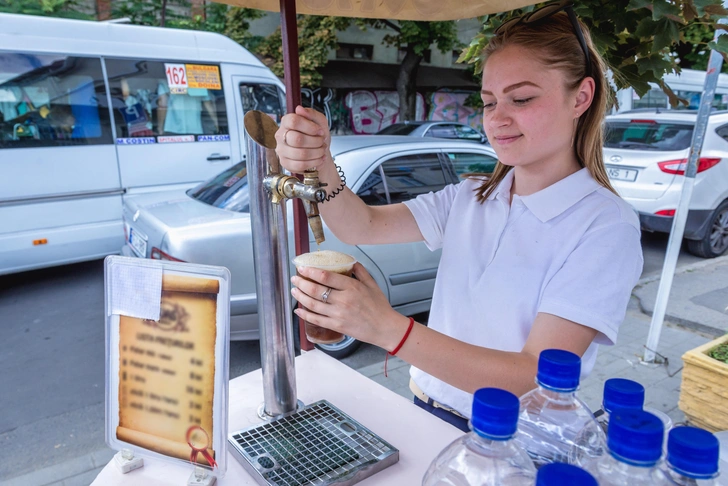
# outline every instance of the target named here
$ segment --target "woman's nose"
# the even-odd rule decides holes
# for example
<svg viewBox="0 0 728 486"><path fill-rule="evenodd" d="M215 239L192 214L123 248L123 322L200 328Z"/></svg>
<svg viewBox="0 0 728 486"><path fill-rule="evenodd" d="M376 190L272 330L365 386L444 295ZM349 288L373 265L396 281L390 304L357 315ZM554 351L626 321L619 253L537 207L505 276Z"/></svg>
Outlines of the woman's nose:
<svg viewBox="0 0 728 486"><path fill-rule="evenodd" d="M505 107L502 107L501 104L497 104L490 112L488 115L488 119L487 121L491 127L495 128L499 127L506 126L510 123L510 117Z"/></svg>

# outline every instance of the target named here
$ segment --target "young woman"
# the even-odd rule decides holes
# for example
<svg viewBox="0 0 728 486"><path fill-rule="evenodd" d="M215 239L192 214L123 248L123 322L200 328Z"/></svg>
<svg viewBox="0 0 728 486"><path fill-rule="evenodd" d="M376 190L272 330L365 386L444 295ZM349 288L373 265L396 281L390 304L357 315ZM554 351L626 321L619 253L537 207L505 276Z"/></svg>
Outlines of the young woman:
<svg viewBox="0 0 728 486"><path fill-rule="evenodd" d="M473 391L482 387L500 387L521 395L533 387L539 353L548 348L566 349L583 357L583 375L593 368L598 344L614 344L633 288L642 270L639 222L633 210L612 190L602 160L602 123L607 104L604 64L590 41L587 30L566 7L520 17L504 24L485 49L482 93L485 131L500 160L491 178L473 178L401 204L369 207L347 189L319 208L332 233L348 244L379 244L424 241L430 249L443 249L427 328L394 311L370 275L359 264L355 268L356 280L312 269L306 275L313 283L294 276L292 295L309 310L296 310L301 318L384 348L411 364L412 387L417 404L466 431ZM330 189L341 184L328 148L330 137L324 115L298 106L295 114L285 115L276 136L281 164L294 173L315 167ZM325 304L321 297L328 290Z"/></svg>

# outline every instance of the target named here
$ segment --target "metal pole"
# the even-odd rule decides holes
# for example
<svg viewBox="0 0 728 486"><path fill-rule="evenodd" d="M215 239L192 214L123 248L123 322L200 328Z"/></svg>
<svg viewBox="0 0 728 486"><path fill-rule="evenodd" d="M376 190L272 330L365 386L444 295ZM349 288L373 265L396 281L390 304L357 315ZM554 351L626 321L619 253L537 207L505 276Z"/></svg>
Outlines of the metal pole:
<svg viewBox="0 0 728 486"><path fill-rule="evenodd" d="M284 67L284 81L286 88L286 109L288 113L294 113L296 106L301 105L300 71L299 63L296 10L295 0L280 0L281 27ZM305 210L300 200L295 200L293 204L294 216L294 230L295 254L299 255L310 251L307 218ZM299 335L302 350L310 351L315 347L307 340L304 330L304 324L301 320L299 327Z"/></svg>
<svg viewBox="0 0 728 486"><path fill-rule="evenodd" d="M273 203L268 192L264 189L263 180L269 171L266 150L273 151L255 142L246 129L245 136L248 157L246 167L250 190L251 222L257 301L264 397L263 410L258 412L261 417L272 417L297 410L297 397L293 339L291 319L292 311L289 289L290 279L285 200L278 204Z"/></svg>
<svg viewBox="0 0 728 486"><path fill-rule="evenodd" d="M683 237L696 175L698 162L702 148L706 129L723 60L722 55L715 50L711 50L702 95L695 125L679 203L674 217L659 286L653 315L643 357L643 363L654 363L667 306L677 261ZM714 39L717 40L722 31L717 28Z"/></svg>

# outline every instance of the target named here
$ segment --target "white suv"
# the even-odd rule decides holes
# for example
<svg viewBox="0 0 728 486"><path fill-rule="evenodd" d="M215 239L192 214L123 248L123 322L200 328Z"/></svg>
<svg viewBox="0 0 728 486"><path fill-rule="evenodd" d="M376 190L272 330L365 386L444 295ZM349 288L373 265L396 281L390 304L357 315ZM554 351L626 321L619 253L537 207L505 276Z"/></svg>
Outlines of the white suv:
<svg viewBox="0 0 728 486"><path fill-rule="evenodd" d="M604 159L611 182L620 195L635 208L639 215L642 227L646 231L670 232L680 195L697 113L693 111L646 109L626 112L606 117ZM700 158L684 236L687 240L689 252L707 258L717 257L728 250L728 112L712 112L710 117Z"/></svg>

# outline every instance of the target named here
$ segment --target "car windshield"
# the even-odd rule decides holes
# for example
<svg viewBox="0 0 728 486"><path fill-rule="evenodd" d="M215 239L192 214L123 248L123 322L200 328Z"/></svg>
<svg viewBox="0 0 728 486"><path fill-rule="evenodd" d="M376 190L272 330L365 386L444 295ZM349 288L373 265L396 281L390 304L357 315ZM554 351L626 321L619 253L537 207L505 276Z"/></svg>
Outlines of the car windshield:
<svg viewBox="0 0 728 486"><path fill-rule="evenodd" d="M247 180L247 170L244 162L240 162L211 179L186 192L189 196L201 202L218 208L237 212L248 213L250 210L250 202L248 185Z"/></svg>
<svg viewBox="0 0 728 486"><path fill-rule="evenodd" d="M419 126L414 124L401 124L397 123L389 126L376 133L379 135L408 135L415 130Z"/></svg>
<svg viewBox="0 0 728 486"><path fill-rule="evenodd" d="M687 149L690 145L692 137L693 125L688 123L666 122L660 122L652 120L626 120L622 121L606 121L605 141L604 146L610 148L617 148L641 150L668 151L675 151Z"/></svg>

